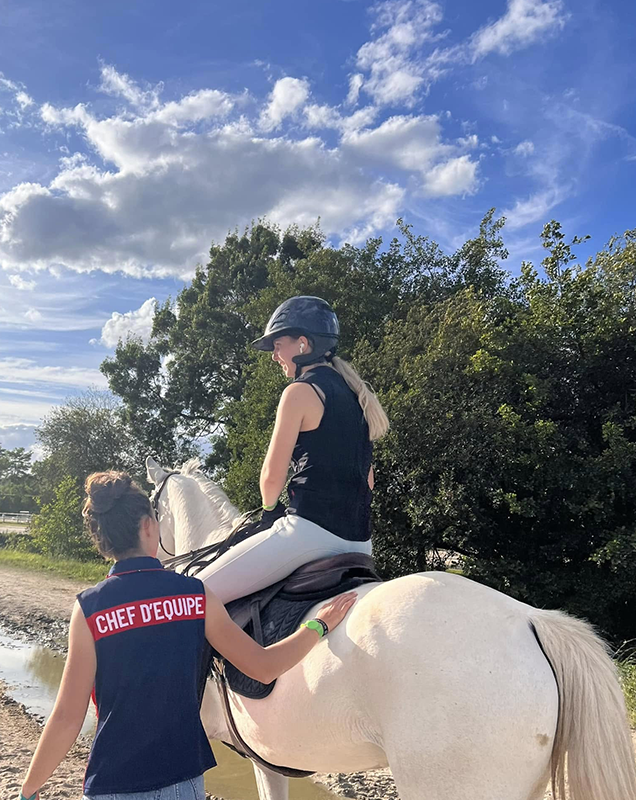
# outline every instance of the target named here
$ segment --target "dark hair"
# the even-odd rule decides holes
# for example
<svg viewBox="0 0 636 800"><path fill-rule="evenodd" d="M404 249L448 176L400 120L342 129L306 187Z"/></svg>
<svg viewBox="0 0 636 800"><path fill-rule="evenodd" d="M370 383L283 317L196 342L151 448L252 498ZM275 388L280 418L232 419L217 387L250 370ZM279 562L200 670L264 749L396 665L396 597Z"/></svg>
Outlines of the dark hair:
<svg viewBox="0 0 636 800"><path fill-rule="evenodd" d="M92 473L86 480L85 489L87 496L82 512L90 532L100 553L106 558L118 558L139 548L139 525L144 516L153 517L150 501L139 485L126 473L114 471Z"/></svg>

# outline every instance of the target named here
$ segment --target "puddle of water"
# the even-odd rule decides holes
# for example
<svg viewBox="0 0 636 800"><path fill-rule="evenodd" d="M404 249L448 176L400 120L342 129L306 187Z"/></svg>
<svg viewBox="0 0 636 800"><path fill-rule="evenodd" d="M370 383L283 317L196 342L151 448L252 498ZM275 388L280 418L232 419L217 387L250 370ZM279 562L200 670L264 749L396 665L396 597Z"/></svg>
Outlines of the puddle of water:
<svg viewBox="0 0 636 800"><path fill-rule="evenodd" d="M64 667L64 656L46 647L25 643L11 636L0 634L0 676L8 686L8 694L16 701L24 704L29 712L48 718L52 710ZM206 789L209 793L231 800L259 800L251 762L242 758L219 742L212 742L218 766L206 773L205 780ZM291 779L289 800L332 800L336 796L306 779ZM81 734L92 736L95 729L96 721L93 707L91 703Z"/></svg>
<svg viewBox="0 0 636 800"><path fill-rule="evenodd" d="M248 760L242 758L219 742L212 742L215 757L217 761L217 767L206 773L205 778L206 791L213 795L219 796L227 800L259 800L252 765ZM308 779L290 779L289 800L335 800L336 796L313 783Z"/></svg>
<svg viewBox="0 0 636 800"><path fill-rule="evenodd" d="M64 656L48 648L23 642L11 636L0 635L0 677L8 684L8 692L13 699L24 704L29 712L47 718L52 710L64 667ZM96 723L94 709L91 704L80 734L87 735L94 733Z"/></svg>

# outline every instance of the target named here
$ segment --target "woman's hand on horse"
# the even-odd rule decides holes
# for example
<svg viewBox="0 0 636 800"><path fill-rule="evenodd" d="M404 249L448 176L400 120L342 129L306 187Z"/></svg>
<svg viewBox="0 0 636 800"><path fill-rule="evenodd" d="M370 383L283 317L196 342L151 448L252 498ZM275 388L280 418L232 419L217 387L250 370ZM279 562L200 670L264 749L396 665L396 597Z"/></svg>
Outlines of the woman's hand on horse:
<svg viewBox="0 0 636 800"><path fill-rule="evenodd" d="M357 594L354 592L349 592L333 598L320 608L315 616L323 621L328 627L329 631L333 630L344 618L357 599Z"/></svg>

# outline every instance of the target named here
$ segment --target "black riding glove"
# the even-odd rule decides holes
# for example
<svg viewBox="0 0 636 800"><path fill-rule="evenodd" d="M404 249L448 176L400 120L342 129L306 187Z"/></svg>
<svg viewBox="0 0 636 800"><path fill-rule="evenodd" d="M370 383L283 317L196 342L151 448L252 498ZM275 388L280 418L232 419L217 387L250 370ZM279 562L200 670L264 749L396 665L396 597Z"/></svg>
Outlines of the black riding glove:
<svg viewBox="0 0 636 800"><path fill-rule="evenodd" d="M259 520L244 523L241 527L236 530L232 536L232 545L242 541L254 535L270 528L276 520L285 515L285 506L279 501L274 509L268 511L263 509L261 516Z"/></svg>
<svg viewBox="0 0 636 800"><path fill-rule="evenodd" d="M260 521L257 523L259 526L259 530L264 530L272 526L276 520L285 515L285 508L281 501L278 501L274 509L270 510L263 509Z"/></svg>

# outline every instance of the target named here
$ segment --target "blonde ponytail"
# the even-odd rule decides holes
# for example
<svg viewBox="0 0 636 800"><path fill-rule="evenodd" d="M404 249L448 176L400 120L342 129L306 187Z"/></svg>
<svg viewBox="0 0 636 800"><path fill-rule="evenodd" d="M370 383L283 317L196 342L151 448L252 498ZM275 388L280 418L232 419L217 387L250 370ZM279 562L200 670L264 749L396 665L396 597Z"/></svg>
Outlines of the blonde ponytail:
<svg viewBox="0 0 636 800"><path fill-rule="evenodd" d="M338 357L334 356L331 362L333 367L343 378L352 391L356 394L369 428L370 441L376 441L386 434L389 428L389 420L376 395L371 386L362 379L351 364Z"/></svg>

